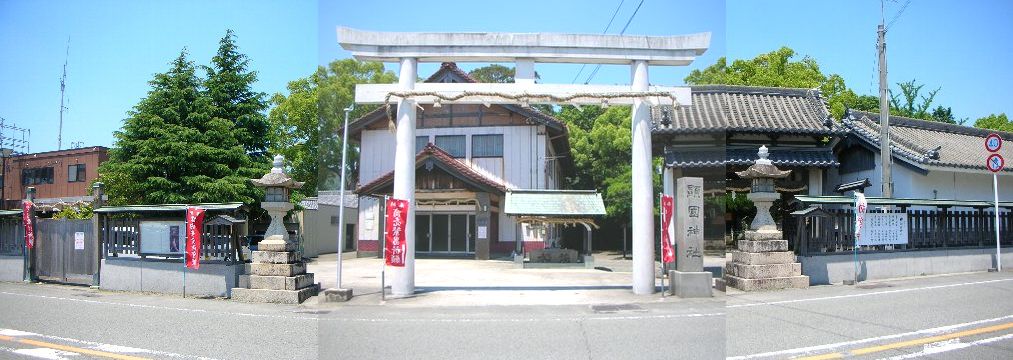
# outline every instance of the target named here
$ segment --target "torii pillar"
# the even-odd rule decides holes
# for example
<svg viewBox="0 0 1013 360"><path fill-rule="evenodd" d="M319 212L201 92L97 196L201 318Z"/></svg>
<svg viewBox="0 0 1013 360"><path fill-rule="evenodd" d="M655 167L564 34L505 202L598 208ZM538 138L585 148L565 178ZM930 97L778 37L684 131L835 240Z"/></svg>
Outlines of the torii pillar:
<svg viewBox="0 0 1013 360"><path fill-rule="evenodd" d="M397 199L406 200L410 204L404 229L406 244L405 267L392 267L390 270L392 274L391 292L393 296L408 296L414 294L415 290L414 272L415 258L415 155L416 111L415 102L409 98L403 98L398 101L396 124L396 143L394 164L393 197ZM417 58L401 58L398 84L401 90L410 90L414 89L417 76Z"/></svg>
<svg viewBox="0 0 1013 360"><path fill-rule="evenodd" d="M633 101L631 112L632 156L631 162L632 172L632 212L633 264L632 268L633 276L632 290L636 294L651 294L655 292L655 275L653 199L652 150L650 108L643 100L638 98ZM636 91L647 91L649 83L648 64L643 60L634 60L631 66L631 90Z"/></svg>

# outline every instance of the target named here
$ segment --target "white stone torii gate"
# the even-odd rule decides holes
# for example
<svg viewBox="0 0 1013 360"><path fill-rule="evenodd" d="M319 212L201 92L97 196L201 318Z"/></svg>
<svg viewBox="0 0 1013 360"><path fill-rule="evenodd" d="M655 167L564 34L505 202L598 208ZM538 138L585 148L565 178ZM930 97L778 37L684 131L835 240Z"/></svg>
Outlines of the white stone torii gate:
<svg viewBox="0 0 1013 360"><path fill-rule="evenodd" d="M649 86L648 65L686 66L707 50L710 42L710 33L675 36L652 36L522 33L449 33L375 32L339 27L337 33L340 46L351 53L355 59L400 63L399 84L360 84L356 86L355 103L384 104L393 96L398 102L396 122L396 141L393 197L414 202L416 105L420 103L463 103L474 104L511 103L524 105L534 103L565 103L581 105L621 104L632 105L632 185L633 291L636 295L655 293L654 260L654 235L650 105L691 105L690 90L685 87ZM459 83L417 83L417 62L512 62L516 63L515 84ZM618 64L631 66L631 86L535 84L534 63ZM392 269L392 295L397 296L414 295L415 209L411 206L405 230L407 249L405 267Z"/></svg>

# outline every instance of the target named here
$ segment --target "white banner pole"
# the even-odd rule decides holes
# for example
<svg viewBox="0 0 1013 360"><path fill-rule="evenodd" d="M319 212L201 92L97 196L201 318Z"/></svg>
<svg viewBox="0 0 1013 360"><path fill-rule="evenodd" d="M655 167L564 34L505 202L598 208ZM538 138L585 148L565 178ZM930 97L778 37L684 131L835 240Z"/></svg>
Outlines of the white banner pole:
<svg viewBox="0 0 1013 360"><path fill-rule="evenodd" d="M664 261L664 234L663 232L667 230L663 227L665 217L663 201L663 194L659 194L659 202L658 200L659 208L659 228L661 232L659 232L659 252L661 255L661 285L662 297L664 298L667 296L667 292L665 286L666 265Z"/></svg>
<svg viewBox="0 0 1013 360"><path fill-rule="evenodd" d="M1002 271L1001 259L1000 246L1000 229L999 206L998 193L997 178L997 174L993 171L993 187L994 191L995 211L995 223L996 245L996 265L997 271Z"/></svg>

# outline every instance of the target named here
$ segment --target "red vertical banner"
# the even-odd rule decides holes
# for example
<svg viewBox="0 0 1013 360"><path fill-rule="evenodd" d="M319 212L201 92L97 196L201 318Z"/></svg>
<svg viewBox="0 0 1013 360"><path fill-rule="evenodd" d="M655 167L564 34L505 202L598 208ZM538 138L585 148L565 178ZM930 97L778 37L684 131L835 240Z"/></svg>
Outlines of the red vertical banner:
<svg viewBox="0 0 1013 360"><path fill-rule="evenodd" d="M403 200L388 198L386 204L386 217L385 256L387 265L397 267L404 267L407 248L405 232L405 228L409 207L408 200Z"/></svg>
<svg viewBox="0 0 1013 360"><path fill-rule="evenodd" d="M201 245L202 231L205 213L205 209L193 207L188 207L186 211L186 244L184 257L185 267L195 270L199 269L200 253Z"/></svg>
<svg viewBox="0 0 1013 360"><path fill-rule="evenodd" d="M675 252L669 232L673 215L674 205L674 200L672 196L668 195L662 195L661 200L662 244L662 263L670 263L675 261Z"/></svg>
<svg viewBox="0 0 1013 360"><path fill-rule="evenodd" d="M33 203L28 200L23 200L22 205L23 224L24 228L25 236L25 244L28 249L33 249L35 240L34 228L32 220L33 210Z"/></svg>

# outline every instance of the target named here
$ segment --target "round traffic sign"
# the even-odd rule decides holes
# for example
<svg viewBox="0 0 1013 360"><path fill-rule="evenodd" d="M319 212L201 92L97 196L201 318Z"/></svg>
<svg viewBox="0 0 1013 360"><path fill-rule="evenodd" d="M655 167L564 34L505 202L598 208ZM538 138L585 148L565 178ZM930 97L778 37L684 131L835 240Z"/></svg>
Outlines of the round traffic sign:
<svg viewBox="0 0 1013 360"><path fill-rule="evenodd" d="M1002 139L997 133L992 133L985 138L985 148L990 152L998 152L1002 145Z"/></svg>
<svg viewBox="0 0 1013 360"><path fill-rule="evenodd" d="M988 156L986 161L986 165L989 170L993 172L997 172L1002 170L1004 166L1004 160L1002 156L998 154L992 154Z"/></svg>

